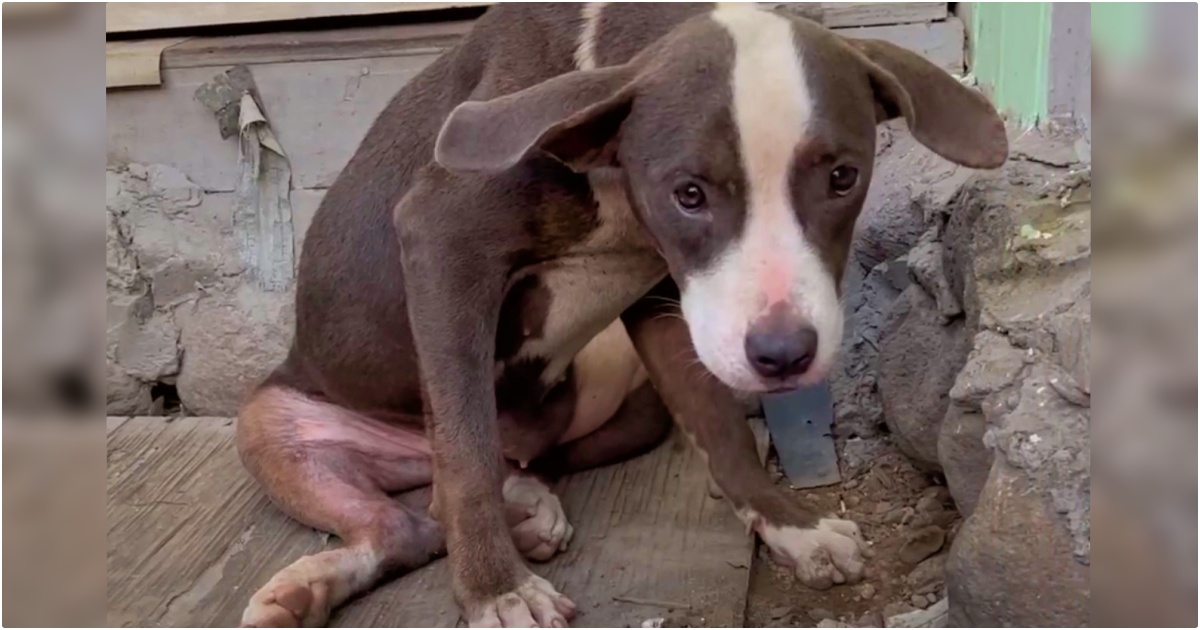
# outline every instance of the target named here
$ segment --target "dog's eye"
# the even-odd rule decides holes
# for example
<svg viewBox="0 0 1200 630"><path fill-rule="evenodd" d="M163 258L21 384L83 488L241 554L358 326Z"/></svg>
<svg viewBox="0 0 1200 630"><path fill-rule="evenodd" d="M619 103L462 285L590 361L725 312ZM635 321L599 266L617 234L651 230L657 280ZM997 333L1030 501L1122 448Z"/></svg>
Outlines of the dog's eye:
<svg viewBox="0 0 1200 630"><path fill-rule="evenodd" d="M706 197L703 191L697 183L689 182L680 185L675 189L673 193L676 204L684 211L690 213L694 213L703 208L706 202Z"/></svg>
<svg viewBox="0 0 1200 630"><path fill-rule="evenodd" d="M857 168L843 165L835 168L831 171L830 178L830 186L833 192L839 196L847 194L857 183L859 173Z"/></svg>

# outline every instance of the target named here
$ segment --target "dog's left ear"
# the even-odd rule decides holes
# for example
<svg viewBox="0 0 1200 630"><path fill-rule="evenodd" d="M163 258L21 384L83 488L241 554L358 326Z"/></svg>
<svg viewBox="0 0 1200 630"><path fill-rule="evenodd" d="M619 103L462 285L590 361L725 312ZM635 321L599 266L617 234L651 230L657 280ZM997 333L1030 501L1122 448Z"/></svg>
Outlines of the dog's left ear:
<svg viewBox="0 0 1200 630"><path fill-rule="evenodd" d="M905 118L913 136L932 151L953 162L973 168L997 168L1005 162L1008 154L1008 144L1004 124L987 98L979 92L963 85L942 69L913 52L884 41L847 38L843 40L864 57L876 98L877 117L880 122L901 116Z"/></svg>
<svg viewBox="0 0 1200 630"><path fill-rule="evenodd" d="M632 82L636 73L631 66L616 66L601 69L570 72L521 91L482 102L464 102L453 110L443 125L436 142L434 160L446 169L461 172L497 172L512 167L536 150L545 151L579 172L611 164L615 156L615 138L632 104Z"/></svg>

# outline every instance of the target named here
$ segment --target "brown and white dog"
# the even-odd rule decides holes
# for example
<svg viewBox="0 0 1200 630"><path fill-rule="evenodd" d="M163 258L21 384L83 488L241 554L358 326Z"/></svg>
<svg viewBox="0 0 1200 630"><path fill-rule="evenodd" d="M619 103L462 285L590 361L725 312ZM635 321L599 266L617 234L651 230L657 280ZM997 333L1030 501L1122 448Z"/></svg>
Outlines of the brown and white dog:
<svg viewBox="0 0 1200 630"><path fill-rule="evenodd" d="M872 172L876 123L902 116L917 139L944 158L972 167L997 167L1008 154L1003 124L985 98L917 55L884 42L844 39L804 19L743 4L510 4L486 12L465 40L404 87L383 112L322 203L306 238L299 274L296 339L288 359L247 399L237 422L241 459L277 504L299 521L339 536L346 546L297 560L251 597L244 625L322 625L334 608L390 572L410 570L448 552L455 593L471 626L566 626L575 605L528 569L521 557L543 561L566 547L573 533L557 499L535 473L554 475L619 461L656 446L675 421L707 458L713 479L739 515L804 583L819 589L861 578L866 551L855 523L820 517L777 490L758 462L753 439L733 390L775 392L814 382L826 375L841 339L840 277Z"/></svg>

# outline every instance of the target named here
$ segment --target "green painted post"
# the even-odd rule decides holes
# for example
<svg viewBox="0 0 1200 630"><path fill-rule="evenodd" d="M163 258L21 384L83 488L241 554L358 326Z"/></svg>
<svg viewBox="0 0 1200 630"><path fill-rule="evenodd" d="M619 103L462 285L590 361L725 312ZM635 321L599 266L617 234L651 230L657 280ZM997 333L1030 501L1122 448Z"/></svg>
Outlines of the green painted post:
<svg viewBox="0 0 1200 630"><path fill-rule="evenodd" d="M1014 3L998 3L972 3L970 10L972 49L971 71L979 82L988 90L999 109L1022 123L1035 124L1047 116L1049 52L1049 43L1051 28L1051 2Z"/></svg>

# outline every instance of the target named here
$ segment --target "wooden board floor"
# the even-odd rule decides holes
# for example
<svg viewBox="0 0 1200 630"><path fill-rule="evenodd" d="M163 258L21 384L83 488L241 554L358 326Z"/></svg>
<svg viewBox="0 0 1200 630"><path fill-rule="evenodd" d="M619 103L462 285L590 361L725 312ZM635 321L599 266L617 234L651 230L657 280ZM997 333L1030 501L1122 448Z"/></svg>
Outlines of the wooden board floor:
<svg viewBox="0 0 1200 630"><path fill-rule="evenodd" d="M109 626L174 627L236 626L248 595L292 561L338 542L288 519L268 501L241 466L234 449L232 420L223 418L109 419L108 446L108 622ZM558 490L576 532L570 549L549 563L533 567L576 601L581 611L576 627L637 627L651 618L686 619L697 625L741 627L754 543L726 503L709 498L706 487L707 474L698 456L675 439L649 454L626 463L577 475L560 482ZM343 627L451 627L459 625L458 612L450 596L445 561L438 562L383 585L338 611L331 625Z"/></svg>

